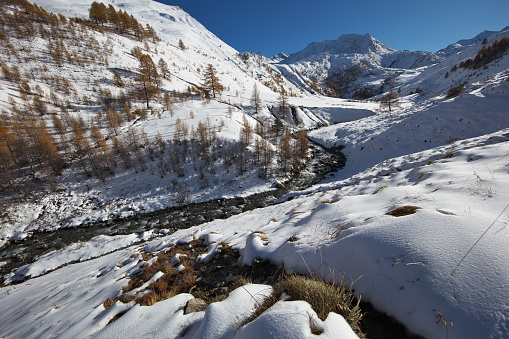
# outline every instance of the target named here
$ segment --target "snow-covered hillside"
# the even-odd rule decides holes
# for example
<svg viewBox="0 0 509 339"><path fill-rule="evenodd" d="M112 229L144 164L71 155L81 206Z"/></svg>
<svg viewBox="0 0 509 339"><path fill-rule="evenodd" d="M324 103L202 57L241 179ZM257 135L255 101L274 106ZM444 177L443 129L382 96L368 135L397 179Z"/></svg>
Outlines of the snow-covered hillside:
<svg viewBox="0 0 509 339"><path fill-rule="evenodd" d="M357 175L356 182L336 182L338 189L323 188L314 193L302 194L291 201L185 230L89 261L71 265L21 284L0 289L0 302L9 311L0 313L1 333L8 336L41 338L57 334L62 338L81 337L109 337L130 338L148 336L177 338L184 328L190 337L238 338L257 337L262 331L272 338L306 338L310 336L309 319L314 313L305 302L281 301L247 326L238 325L252 312L257 299L272 289L265 285L249 285L233 292L227 300L213 304L205 311L183 315L183 309L192 295L182 294L149 307L118 302L106 311L103 305L105 300L119 295L129 279L145 262L141 253L163 254L172 244L185 243L203 236L207 241L209 253L216 253L220 242L225 242L241 251L240 263L249 265L256 258L266 258L283 265L288 272L315 273L333 281L344 281L379 309L393 316L407 326L410 331L428 338L501 338L509 336L509 305L507 258L509 182L508 162L509 129L500 132L459 142L449 146L449 156L446 148L439 148L389 160ZM72 260L85 259L125 246L131 239L125 236L118 238L101 237L83 245L52 253L17 272L36 276ZM331 313L324 323L315 318L315 325L324 330L322 336L327 338L352 337L340 316ZM416 206L411 215L396 217L386 214L402 206ZM106 326L111 318L127 311L120 319ZM391 162L404 170L390 172ZM380 173L382 166L390 171Z"/></svg>
<svg viewBox="0 0 509 339"><path fill-rule="evenodd" d="M436 52L436 54L440 56L445 57L458 53L467 48L476 44L498 32L496 31L491 31L487 30L480 33L474 37L470 39L462 39ZM509 29L509 26L502 29L501 31L505 31Z"/></svg>
<svg viewBox="0 0 509 339"><path fill-rule="evenodd" d="M476 77L482 79L495 71L493 65L488 71L472 72L457 72L468 74L464 77L454 74L449 80L446 75L454 64L458 64L463 60L474 57L482 46L482 42L490 43L507 35L509 28L506 27L499 32L495 31L486 31L471 39L461 40L436 53L421 51L401 51L392 49L374 38L369 34L345 34L334 40L329 40L322 42L313 42L301 51L288 55L283 54L270 60L289 81L308 90L313 93L331 91L326 79L331 79L337 87L342 87L341 92L332 94L348 98L358 98L365 99L382 93L388 90L390 86L403 88L405 94L414 93L416 90L428 96L439 95L445 92L452 84L457 85ZM340 80L335 80L335 75Z"/></svg>
<svg viewBox="0 0 509 339"><path fill-rule="evenodd" d="M61 177L50 191L33 189L22 194L29 198L9 203L16 191L6 178L10 194L4 197L7 211L1 215L0 244L25 238L31 231L39 229L50 230L161 209L184 202L198 202L218 198L247 195L270 189L275 178L259 179L257 170L249 167L241 177L234 169L218 176L223 159L215 159L212 167L208 161L191 161L190 152L185 152L188 162L175 172L175 159L171 160L167 143L175 139L177 125L191 139L200 126L206 126L219 142L215 149L233 157L245 119L253 129L260 123L269 132L278 112L277 105L279 94L271 90L284 86L287 92L297 95L301 90L287 82L276 71L254 57L247 58L226 45L180 8L147 1L106 1L153 26L162 41L140 41L127 34L121 35L111 31L102 32L66 21L59 26L61 37L58 43L64 46L71 61L58 66L54 60L54 43L47 36L28 37L8 32L9 42L2 51L3 64L11 74L21 73L23 77L0 78L0 106L8 113L9 120L21 107L29 113L37 105L40 118L52 133L54 142L59 146L71 141L71 121L79 122L89 131L92 124L97 125L112 147L112 137L122 140L142 140L145 152L154 152L149 143L162 154L156 161L153 153L140 156L134 165L117 158L113 176L106 180L106 189L102 178L87 178L93 167L79 165L76 156L70 156L71 166L64 169ZM299 107L283 121L290 129L324 126L330 121L339 122L370 114L374 106L360 103L343 107L343 100L331 98L308 98L288 97L290 104ZM139 62L134 53L136 49L150 56L155 63L165 60L170 75L160 80L160 86L170 97L170 108L161 95L152 102L149 109L141 102L133 101ZM225 88L221 96L209 102L202 101L197 87L202 87L204 70L209 63L215 67L219 80ZM88 17L89 1L79 1L72 4L61 1L40 1L39 5L70 16ZM68 124L63 137L56 133L54 116ZM259 92L260 104L258 112L253 114L252 96L255 85ZM19 179L23 191L32 184L33 173L27 172L28 185ZM28 89L20 101L21 85ZM267 162L277 164L277 157L270 157ZM274 150L279 144L274 139L270 147ZM120 76L121 86L115 79L115 73ZM178 47L181 40L186 48ZM59 154L69 155L68 149ZM146 117L138 116L145 111ZM120 117L121 123L115 122Z"/></svg>

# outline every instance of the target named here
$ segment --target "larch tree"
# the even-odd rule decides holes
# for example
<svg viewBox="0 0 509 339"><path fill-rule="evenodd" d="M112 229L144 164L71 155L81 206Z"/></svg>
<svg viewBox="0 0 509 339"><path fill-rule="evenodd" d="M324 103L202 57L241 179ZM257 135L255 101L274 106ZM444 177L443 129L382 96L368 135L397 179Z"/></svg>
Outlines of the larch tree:
<svg viewBox="0 0 509 339"><path fill-rule="evenodd" d="M381 106L386 107L388 108L389 112L391 112L393 107L399 106L399 99L397 91L392 87L391 87L388 93L381 98L380 101Z"/></svg>
<svg viewBox="0 0 509 339"><path fill-rule="evenodd" d="M185 50L186 48L186 47L182 40L180 38L179 40L178 46L181 50Z"/></svg>
<svg viewBox="0 0 509 339"><path fill-rule="evenodd" d="M289 111L288 97L285 89L282 85L280 91L280 95L278 99L278 112L281 119L285 119Z"/></svg>
<svg viewBox="0 0 509 339"><path fill-rule="evenodd" d="M169 80L170 71L169 71L167 62L162 58L160 58L158 62L158 65L159 71L162 77Z"/></svg>
<svg viewBox="0 0 509 339"><path fill-rule="evenodd" d="M174 113L173 111L172 102L169 94L168 91L165 91L164 94L164 101L166 108L169 112L172 117L173 117Z"/></svg>
<svg viewBox="0 0 509 339"><path fill-rule="evenodd" d="M0 184L5 185L12 187L13 185L12 178L13 156L9 150L8 146L4 141L0 139Z"/></svg>
<svg viewBox="0 0 509 339"><path fill-rule="evenodd" d="M138 83L138 89L141 93L147 105L147 109L150 108L150 100L156 96L159 92L158 84L159 78L158 80L159 75L158 74L157 69L149 54L142 54L139 58L139 66L138 70L139 74L136 78L136 82Z"/></svg>
<svg viewBox="0 0 509 339"><path fill-rule="evenodd" d="M58 174L64 166L64 162L60 156L56 147L53 139L51 135L45 125L41 120L35 127L35 141L34 150L38 153L41 160L41 164L51 168L53 172Z"/></svg>
<svg viewBox="0 0 509 339"><path fill-rule="evenodd" d="M307 157L309 146L308 140L307 133L304 129L301 129L298 133L295 145L294 152L294 160L296 165L298 165L304 161Z"/></svg>
<svg viewBox="0 0 509 339"><path fill-rule="evenodd" d="M262 103L260 96L260 92L256 84L256 82L253 88L253 91L251 99L251 105L255 114L257 114L259 113L261 109Z"/></svg>
<svg viewBox="0 0 509 339"><path fill-rule="evenodd" d="M290 133L286 132L280 144L280 157L281 171L285 174L289 173L292 167L292 152L291 137Z"/></svg>
<svg viewBox="0 0 509 339"><path fill-rule="evenodd" d="M216 96L221 94L224 89L224 87L220 82L217 76L217 72L212 64L208 64L205 69L203 76L203 87L208 97L210 97L210 93L214 99Z"/></svg>
<svg viewBox="0 0 509 339"><path fill-rule="evenodd" d="M103 3L99 3L95 1L94 1L91 6L89 10L89 18L96 23L101 25L107 22L108 18L108 12L106 7Z"/></svg>
<svg viewBox="0 0 509 339"><path fill-rule="evenodd" d="M249 146L251 143L253 136L254 129L253 128L247 119L245 115L243 117L243 122L239 138L239 140L242 146L245 147Z"/></svg>
<svg viewBox="0 0 509 339"><path fill-rule="evenodd" d="M95 152L95 160L100 171L100 176L104 182L104 177L103 175L105 171L110 172L108 173L113 174L112 164L111 159L111 151L104 137L96 125L92 125L90 133L90 137L94 144Z"/></svg>

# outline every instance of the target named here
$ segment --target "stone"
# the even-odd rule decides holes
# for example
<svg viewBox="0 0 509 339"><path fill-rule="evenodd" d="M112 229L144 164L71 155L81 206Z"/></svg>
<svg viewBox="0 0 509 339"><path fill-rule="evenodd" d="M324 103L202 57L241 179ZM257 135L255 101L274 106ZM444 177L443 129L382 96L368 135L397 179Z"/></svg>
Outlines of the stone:
<svg viewBox="0 0 509 339"><path fill-rule="evenodd" d="M208 306L208 305L203 299L197 298L195 298L188 301L184 310L184 314L187 314L195 312L205 311Z"/></svg>

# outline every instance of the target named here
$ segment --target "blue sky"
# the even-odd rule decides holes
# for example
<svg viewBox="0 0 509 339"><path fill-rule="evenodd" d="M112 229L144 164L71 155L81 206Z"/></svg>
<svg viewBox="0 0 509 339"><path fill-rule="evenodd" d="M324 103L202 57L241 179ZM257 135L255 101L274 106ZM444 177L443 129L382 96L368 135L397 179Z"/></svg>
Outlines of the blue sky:
<svg viewBox="0 0 509 339"><path fill-rule="evenodd" d="M181 7L221 39L240 52L249 51L262 53L268 57L281 51L290 53L299 51L312 41L322 41L335 38L348 33L370 34L390 47L397 49L422 50L434 52L460 39L470 38L485 30L499 30L509 25L509 0L503 0L450 0L405 1L395 0L378 1L366 0L357 1L321 0L308 1L294 0L257 0L253 1L231 0L157 0L160 2Z"/></svg>

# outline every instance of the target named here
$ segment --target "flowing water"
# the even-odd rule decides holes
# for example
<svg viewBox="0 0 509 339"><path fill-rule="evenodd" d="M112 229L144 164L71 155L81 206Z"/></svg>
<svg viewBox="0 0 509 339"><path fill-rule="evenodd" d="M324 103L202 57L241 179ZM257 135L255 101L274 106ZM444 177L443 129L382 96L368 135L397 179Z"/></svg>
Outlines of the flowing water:
<svg viewBox="0 0 509 339"><path fill-rule="evenodd" d="M167 229L171 232L197 225L217 219L223 219L235 214L269 205L289 192L298 190L302 190L320 182L329 173L337 171L344 166L346 159L341 152L327 150L318 145L312 144L313 156L306 165L294 178L271 191L255 194L241 198L219 199L169 208L149 213L140 214L121 219L102 222L98 222L70 228L64 228L50 232L37 232L22 241L8 243L0 249L0 262L7 262L0 267L0 277L8 273L13 269L34 261L39 256L48 252L62 248L72 243L86 241L98 235L113 235L137 233L153 229Z"/></svg>

